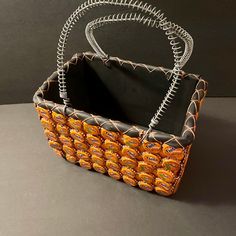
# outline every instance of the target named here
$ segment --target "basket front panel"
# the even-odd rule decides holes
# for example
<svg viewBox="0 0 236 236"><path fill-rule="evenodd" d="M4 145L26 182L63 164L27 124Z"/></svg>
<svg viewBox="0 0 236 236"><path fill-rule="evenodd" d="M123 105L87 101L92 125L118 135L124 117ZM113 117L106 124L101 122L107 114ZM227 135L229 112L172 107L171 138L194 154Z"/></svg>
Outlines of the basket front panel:
<svg viewBox="0 0 236 236"><path fill-rule="evenodd" d="M122 180L126 183L132 186L137 186L147 191L155 191L162 195L168 196L172 194L176 191L185 168L191 145L181 148L176 148L164 142L154 141L153 142L145 141L141 143L140 138L130 136L123 132L116 132L107 130L99 126L91 125L84 120L75 119L38 106L36 106L43 128L49 144L57 154L72 163L78 164L82 167L88 169L93 169L98 172L108 175L117 180Z"/></svg>

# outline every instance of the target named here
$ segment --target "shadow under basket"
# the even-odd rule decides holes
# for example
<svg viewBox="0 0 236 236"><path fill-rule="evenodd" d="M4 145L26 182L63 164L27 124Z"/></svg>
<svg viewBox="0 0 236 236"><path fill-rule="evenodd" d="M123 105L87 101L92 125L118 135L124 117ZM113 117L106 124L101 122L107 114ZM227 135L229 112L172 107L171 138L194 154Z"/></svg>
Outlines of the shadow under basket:
<svg viewBox="0 0 236 236"><path fill-rule="evenodd" d="M147 129L149 122L166 93L171 82L165 78L171 74L170 70L160 67L155 67L151 70L146 65L123 60L115 57L111 57L108 64L100 57L93 53L88 52L74 55L70 61L65 64L68 93L71 100L71 108L63 105L59 96L58 87L57 72L53 73L36 92L33 99L49 144L58 155L63 157L70 162L77 164L86 169L93 169L101 173L106 174L117 180L121 180L132 186L138 186L142 189L149 191L155 191L162 195L168 196L176 192L184 172L191 146L195 136L196 122L201 104L207 90L207 82L196 75L190 74L183 74L182 81L174 99L158 125L158 130L152 130L145 141L140 140Z"/></svg>

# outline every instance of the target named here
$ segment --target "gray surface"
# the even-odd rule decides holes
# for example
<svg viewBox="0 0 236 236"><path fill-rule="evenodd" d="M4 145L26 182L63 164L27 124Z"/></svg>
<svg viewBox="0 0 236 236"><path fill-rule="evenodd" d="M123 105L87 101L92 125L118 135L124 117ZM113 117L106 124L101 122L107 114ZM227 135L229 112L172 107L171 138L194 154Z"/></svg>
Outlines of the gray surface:
<svg viewBox="0 0 236 236"><path fill-rule="evenodd" d="M31 102L33 93L56 68L56 50L59 34L65 21L75 8L86 0L43 0L39 1L33 0L0 0L0 27L1 31L0 44L0 70L1 74L0 85L0 104ZM191 33L194 39L194 51L189 63L185 67L186 71L203 75L205 79L209 81L209 96L236 96L236 81L234 76L235 72L235 39L236 35L235 16L236 0L223 1L207 0L192 1L188 0L174 0L170 1L144 0L160 8L169 19L182 26ZM97 40L108 54L135 61L168 67L173 67L173 57L169 43L163 33L154 29L149 29L139 24L127 23L125 24L111 24L95 32ZM74 53L88 50L92 50L86 40L84 33L85 25L90 21L98 17L116 12L113 7L93 8L73 30L68 42L66 59L70 58Z"/></svg>
<svg viewBox="0 0 236 236"><path fill-rule="evenodd" d="M6 105L0 106L0 145L1 149L0 156L0 236L32 236L36 235L49 236L55 235L59 236L90 235L134 236L149 235L194 235L236 235L236 227L235 223L236 215L236 191L235 187L236 179L235 137L236 123L236 98L220 99L208 98L202 109L196 140L193 147L189 163L183 182L177 194L172 198L166 198L137 189L97 173L84 170L56 157L48 147L39 122L31 104L17 105ZM221 115L218 110L222 109Z"/></svg>

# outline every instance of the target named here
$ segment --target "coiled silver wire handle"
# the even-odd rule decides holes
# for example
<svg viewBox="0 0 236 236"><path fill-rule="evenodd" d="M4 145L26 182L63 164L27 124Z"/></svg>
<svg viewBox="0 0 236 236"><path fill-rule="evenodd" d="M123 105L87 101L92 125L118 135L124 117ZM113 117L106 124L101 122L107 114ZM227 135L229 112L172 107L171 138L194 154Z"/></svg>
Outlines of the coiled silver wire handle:
<svg viewBox="0 0 236 236"><path fill-rule="evenodd" d="M105 53L95 39L93 31L107 24L129 21L132 22L137 22L152 28L154 27L158 29L160 26L159 22L156 20L141 14L130 12L132 13L115 14L101 17L94 20L88 23L85 29L85 34L87 39L91 46L94 50L99 56L104 58L108 58L108 54ZM193 40L191 36L185 31L182 35L181 33L181 38L184 42L185 44L185 48L184 52L180 51L182 50L181 46L178 46L179 43L172 45L171 43L171 47L173 52L174 58L177 58L179 62L181 68L186 64L190 57L192 53L193 47ZM169 36L168 31L165 35Z"/></svg>
<svg viewBox="0 0 236 236"><path fill-rule="evenodd" d="M62 99L65 106L70 106L70 100L67 93L66 81L65 77L64 64L64 60L65 48L69 34L74 25L78 22L81 17L91 8L103 5L111 5L127 7L144 12L145 13L151 15L155 18L159 25L160 29L164 30L170 41L171 46L175 50L179 50L178 47L179 42L176 42L176 40L179 36L186 44L186 40L183 36L189 34L179 26L174 24L167 20L167 19L161 11L156 9L156 7L152 7L152 5L135 0L88 0L80 5L70 16L67 20L62 29L59 39L57 50L57 68L59 88L59 94ZM167 92L162 102L157 111L151 120L148 129L145 133L142 139L146 139L149 133L159 122L164 113L169 105L175 94L181 81L181 70L182 66L180 63L180 57L175 56L174 61L174 68L172 71L173 79ZM191 54L184 53L185 57L189 58Z"/></svg>
<svg viewBox="0 0 236 236"><path fill-rule="evenodd" d="M97 54L101 57L109 59L109 56L102 49L97 42L94 36L93 31L95 29L97 29L107 24L119 22L123 22L128 21L141 23L149 27L161 28L160 22L156 22L158 21L144 15L131 12L132 13L115 14L101 17L94 20L88 23L85 30L86 37L91 46ZM172 26L174 26L173 32L183 40L185 44L185 48L184 52L181 51L181 47L178 42L173 43L172 41L173 37L171 36L169 39L169 35L173 33L171 32L165 32L170 42L174 57L174 60L179 62L179 68L182 68L186 64L190 57L192 53L193 47L193 40L191 36L186 32L182 28L180 32L180 27L176 27L176 25L172 23ZM169 98L164 99L162 103L166 102L165 103L166 105L163 104L163 107L160 108L152 119L149 125L149 129L143 137L144 140L153 127L157 125L162 115L169 105L171 100L173 100L176 89L169 92ZM175 68L174 66L173 73L174 72Z"/></svg>

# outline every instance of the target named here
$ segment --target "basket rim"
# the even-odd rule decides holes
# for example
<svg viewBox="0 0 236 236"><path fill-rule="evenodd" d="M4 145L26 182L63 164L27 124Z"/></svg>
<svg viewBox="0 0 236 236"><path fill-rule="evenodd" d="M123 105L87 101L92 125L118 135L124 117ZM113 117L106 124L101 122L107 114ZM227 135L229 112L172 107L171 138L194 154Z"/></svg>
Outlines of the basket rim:
<svg viewBox="0 0 236 236"><path fill-rule="evenodd" d="M72 107L65 107L65 105L56 103L55 102L44 99L45 94L48 92L49 88L52 83L57 83L57 73L55 70L39 88L35 93L33 97L33 101L36 106L51 110L69 117L81 120L89 124L102 127L110 131L121 132L132 137L141 137L142 135L148 128L140 125L132 125L116 120L109 119L101 116L91 114L81 110L70 108ZM147 139L149 141L153 141L162 142L174 147L185 147L191 144L195 138L196 123L201 104L207 92L207 83L201 76L193 74L188 74L183 71L183 78L189 76L194 79L198 80L187 110L182 131L180 136L175 135L156 130L151 131ZM137 63L130 61L121 59L117 57L110 57L109 60L118 62L121 66L125 64L130 66L134 69L141 67L147 70L151 73L154 71L160 71L166 74L172 70L162 67L156 67L141 63ZM85 59L91 60L98 59L106 63L107 60L92 52L83 52L81 53L77 53L64 65L65 71L69 70L70 65L75 65Z"/></svg>

